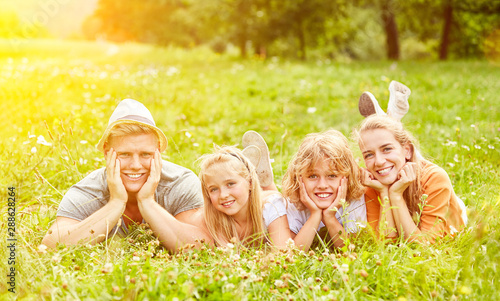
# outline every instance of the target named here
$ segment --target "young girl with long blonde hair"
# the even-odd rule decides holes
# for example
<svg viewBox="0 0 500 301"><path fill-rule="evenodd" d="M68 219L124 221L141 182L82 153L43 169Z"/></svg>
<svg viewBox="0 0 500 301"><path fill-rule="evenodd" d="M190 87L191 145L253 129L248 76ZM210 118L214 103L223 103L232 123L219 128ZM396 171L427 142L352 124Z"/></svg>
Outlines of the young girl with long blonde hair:
<svg viewBox="0 0 500 301"><path fill-rule="evenodd" d="M284 203L272 180L272 172L270 168L268 151L261 157L261 151L256 145L249 145L243 152L234 147L227 147L217 148L213 154L206 155L201 158L201 168L199 176L201 182L204 201L204 222L207 230L217 246L223 246L236 241L248 246L257 246L267 241L278 247L286 244L287 234L283 228L288 229L285 210L280 206L276 207L274 204ZM266 186L262 188L256 170L261 158L267 161L268 170L261 171L261 178L265 177L264 182ZM253 137L262 142L262 137L256 133L252 132ZM256 163L252 163L248 157L252 158Z"/></svg>

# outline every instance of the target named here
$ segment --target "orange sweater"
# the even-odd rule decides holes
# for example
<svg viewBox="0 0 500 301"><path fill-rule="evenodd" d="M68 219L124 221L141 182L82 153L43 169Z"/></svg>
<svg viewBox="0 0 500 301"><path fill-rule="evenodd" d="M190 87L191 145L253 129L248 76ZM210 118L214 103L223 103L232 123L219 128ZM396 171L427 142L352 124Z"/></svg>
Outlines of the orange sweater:
<svg viewBox="0 0 500 301"><path fill-rule="evenodd" d="M437 237L442 237L447 234L453 233L461 230L464 226L464 222L462 218L462 210L458 202L450 180L446 172L441 167L424 160L423 165L421 181L423 193L427 195L426 204L421 212L420 223L417 225L421 232L433 241ZM375 190L368 188L365 197L368 223L378 234L379 215L381 206L378 194Z"/></svg>

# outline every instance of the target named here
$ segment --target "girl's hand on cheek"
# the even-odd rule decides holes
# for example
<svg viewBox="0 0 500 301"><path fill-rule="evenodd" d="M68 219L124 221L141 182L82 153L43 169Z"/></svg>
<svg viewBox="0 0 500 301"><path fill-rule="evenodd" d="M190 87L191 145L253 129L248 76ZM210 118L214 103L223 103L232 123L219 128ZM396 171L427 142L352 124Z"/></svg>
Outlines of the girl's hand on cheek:
<svg viewBox="0 0 500 301"><path fill-rule="evenodd" d="M390 186L389 193L392 194L402 194L410 184L416 180L417 176L417 164L413 162L407 162L399 172L397 181Z"/></svg>
<svg viewBox="0 0 500 301"><path fill-rule="evenodd" d="M361 181L364 186L372 188L377 191L380 192L388 188L377 180L375 178L367 169L363 168L361 170L362 174L361 177Z"/></svg>
<svg viewBox="0 0 500 301"><path fill-rule="evenodd" d="M301 201L311 213L317 212L317 211L321 212L321 208L320 210L308 195L304 184L302 180L302 178L301 176L299 180L300 190L300 199Z"/></svg>

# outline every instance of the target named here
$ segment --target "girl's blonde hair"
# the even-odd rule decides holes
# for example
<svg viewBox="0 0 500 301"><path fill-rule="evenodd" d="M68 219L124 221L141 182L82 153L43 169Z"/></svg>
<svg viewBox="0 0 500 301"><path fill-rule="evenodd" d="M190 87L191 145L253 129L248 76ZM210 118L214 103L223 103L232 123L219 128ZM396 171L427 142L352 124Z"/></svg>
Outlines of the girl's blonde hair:
<svg viewBox="0 0 500 301"><path fill-rule="evenodd" d="M305 207L300 200L300 176L313 168L315 164L322 160L328 160L331 169L349 178L348 179L347 195L346 200L349 201L361 198L365 191L365 189L360 180L361 173L359 168L350 149L347 138L341 133L335 130L330 130L319 133L308 134L302 142L297 152L290 162L282 182L282 191L284 196L300 210L305 210Z"/></svg>
<svg viewBox="0 0 500 301"><path fill-rule="evenodd" d="M403 196L407 205L409 212L412 216L419 211L419 205L422 193L421 181L422 173L422 166L426 160L419 158L416 151L418 143L411 133L405 130L402 123L388 116L381 116L373 115L364 119L358 129L354 131L354 137L360 146L364 143L361 139L361 133L371 130L383 129L388 131L394 135L395 140L399 142L401 146L409 145L411 150L411 158L406 162L413 162L417 163L417 179L404 191Z"/></svg>
<svg viewBox="0 0 500 301"><path fill-rule="evenodd" d="M224 147L216 147L213 154L205 155L201 157L200 170L199 176L201 183L204 200L204 216L207 229L218 245L224 245L233 240L241 241L240 240L233 217L227 215L215 209L210 200L209 192L207 186L205 176L210 168L216 166L217 169L234 171L249 182L249 193L247 218L250 222L251 228L243 241L244 245L252 242L257 243L261 242L265 235L265 227L263 221L263 204L261 198L260 184L254 167L250 161L246 158L240 150L234 147L226 146Z"/></svg>

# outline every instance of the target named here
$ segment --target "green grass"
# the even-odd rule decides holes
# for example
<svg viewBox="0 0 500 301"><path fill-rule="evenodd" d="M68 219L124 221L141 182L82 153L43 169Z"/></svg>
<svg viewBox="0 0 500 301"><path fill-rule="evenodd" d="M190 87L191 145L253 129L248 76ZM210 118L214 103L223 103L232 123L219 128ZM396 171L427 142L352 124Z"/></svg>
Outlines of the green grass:
<svg viewBox="0 0 500 301"><path fill-rule="evenodd" d="M214 300L293 299L330 300L377 299L498 300L500 249L499 215L500 116L498 102L500 69L486 61L420 62L363 62L341 63L326 61L303 63L276 59L243 61L231 56L218 56L205 49L179 50L132 44L115 46L102 43L2 40L0 44L0 78L2 110L0 114L1 206L2 219L0 236L5 243L7 236L7 187L16 186L17 206L16 295L9 293L5 276L0 279L0 299L84 299L88 300L135 299L203 299ZM259 131L267 141L274 160L275 181L279 184L291 157L305 134L335 128L348 135L362 119L357 110L358 96L367 89L386 107L390 80L398 80L411 87L410 110L404 121L420 142L423 153L448 172L457 193L469 207L470 224L468 229L456 237L431 246L381 244L365 236L337 253L320 248L312 254L293 251L275 254L230 250L188 250L178 255L169 254L156 245L156 240L143 229L137 229L131 241L115 239L94 247L76 246L38 254L37 247L54 218L59 201L68 188L91 171L104 165L103 156L94 148L118 100L129 97L142 101L151 111L158 125L169 136L169 147L163 158L198 171L195 161L202 154L211 152L213 144L239 145L242 133L251 129ZM1 248L0 273L7 275L7 249ZM36 143L41 135L51 146ZM369 276L359 276L363 269Z"/></svg>

